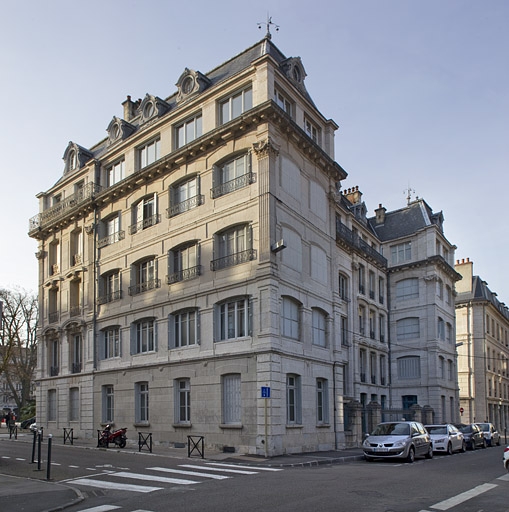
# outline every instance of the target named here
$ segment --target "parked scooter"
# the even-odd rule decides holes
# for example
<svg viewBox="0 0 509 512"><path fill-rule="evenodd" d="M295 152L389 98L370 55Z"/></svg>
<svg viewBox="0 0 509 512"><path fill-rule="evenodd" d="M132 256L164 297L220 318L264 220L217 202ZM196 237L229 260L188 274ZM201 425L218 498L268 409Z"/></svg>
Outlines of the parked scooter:
<svg viewBox="0 0 509 512"><path fill-rule="evenodd" d="M109 443L113 443L120 448L124 448L126 445L126 441L127 439L126 434L127 428L121 428L111 432L111 425L108 424L102 432L98 440L98 447L108 447Z"/></svg>

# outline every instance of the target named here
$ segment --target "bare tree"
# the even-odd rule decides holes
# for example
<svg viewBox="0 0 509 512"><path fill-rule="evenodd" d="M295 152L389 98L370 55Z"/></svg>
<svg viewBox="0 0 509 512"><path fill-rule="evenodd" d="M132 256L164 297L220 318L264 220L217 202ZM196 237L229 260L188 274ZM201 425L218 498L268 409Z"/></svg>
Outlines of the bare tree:
<svg viewBox="0 0 509 512"><path fill-rule="evenodd" d="M0 289L0 300L2 304L2 325L0 331L0 344L1 362L0 373L6 381L12 396L19 410L26 406L31 398L34 375L37 362L37 341L38 303L37 296L24 290L14 290Z"/></svg>

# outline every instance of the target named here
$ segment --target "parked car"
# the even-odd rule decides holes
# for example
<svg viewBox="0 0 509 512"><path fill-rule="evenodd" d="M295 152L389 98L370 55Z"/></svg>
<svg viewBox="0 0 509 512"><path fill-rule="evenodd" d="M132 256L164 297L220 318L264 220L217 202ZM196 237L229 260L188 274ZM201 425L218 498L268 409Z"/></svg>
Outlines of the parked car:
<svg viewBox="0 0 509 512"><path fill-rule="evenodd" d="M486 441L484 437L484 433L477 424L474 423L470 424L455 424L459 431L463 433L467 448L474 450L478 447L486 448Z"/></svg>
<svg viewBox="0 0 509 512"><path fill-rule="evenodd" d="M34 417L31 418L23 420L20 424L20 427L23 429L28 429L30 426L31 425L36 422L36 418Z"/></svg>
<svg viewBox="0 0 509 512"><path fill-rule="evenodd" d="M455 452L466 452L466 443L464 439L464 435L452 424L444 424L440 425L424 425L430 435L433 446L433 451L439 453L444 453L451 455Z"/></svg>
<svg viewBox="0 0 509 512"><path fill-rule="evenodd" d="M506 446L504 450L503 459L504 468L508 471L509 471L509 446Z"/></svg>
<svg viewBox="0 0 509 512"><path fill-rule="evenodd" d="M431 439L429 434L421 423L410 421L402 421L398 422L386 422L378 424L371 434L367 436L362 445L365 459L370 462L378 458L401 458L411 463L414 461L416 456L424 456L430 460L433 456L433 449Z"/></svg>
<svg viewBox="0 0 509 512"><path fill-rule="evenodd" d="M500 436L495 426L491 423L476 423L480 427L484 434L484 437L488 446L493 446L495 445L500 446Z"/></svg>

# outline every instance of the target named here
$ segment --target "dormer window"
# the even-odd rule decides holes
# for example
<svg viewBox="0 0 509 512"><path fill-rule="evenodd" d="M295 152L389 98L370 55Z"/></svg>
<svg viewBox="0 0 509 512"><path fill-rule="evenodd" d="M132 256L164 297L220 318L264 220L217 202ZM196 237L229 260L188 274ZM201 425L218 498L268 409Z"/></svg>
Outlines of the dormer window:
<svg viewBox="0 0 509 512"><path fill-rule="evenodd" d="M83 167L85 163L89 161L93 157L92 153L75 143L71 141L68 145L64 153L63 158L65 163L64 174L75 171Z"/></svg>
<svg viewBox="0 0 509 512"><path fill-rule="evenodd" d="M178 90L177 103L184 101L204 90L210 83L206 77L199 72L185 68L185 69L176 84Z"/></svg>
<svg viewBox="0 0 509 512"><path fill-rule="evenodd" d="M129 123L115 116L114 116L107 128L109 143L112 144L125 139L135 131L135 127Z"/></svg>
<svg viewBox="0 0 509 512"><path fill-rule="evenodd" d="M141 103L138 110L141 114L141 122L142 124L160 117L162 115L170 109L170 105L160 98L152 95L147 94Z"/></svg>

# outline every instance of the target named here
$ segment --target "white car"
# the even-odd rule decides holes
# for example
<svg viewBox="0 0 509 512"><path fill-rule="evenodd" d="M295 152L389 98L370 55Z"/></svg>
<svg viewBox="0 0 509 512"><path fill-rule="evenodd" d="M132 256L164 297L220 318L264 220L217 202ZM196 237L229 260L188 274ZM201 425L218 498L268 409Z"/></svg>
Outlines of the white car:
<svg viewBox="0 0 509 512"><path fill-rule="evenodd" d="M506 446L504 450L503 459L503 463L506 470L509 471L509 446Z"/></svg>
<svg viewBox="0 0 509 512"><path fill-rule="evenodd" d="M466 443L463 435L454 425L448 424L442 424L440 425L426 425L425 428L429 432L432 442L434 452L439 453L444 453L451 456L454 452L466 452Z"/></svg>

